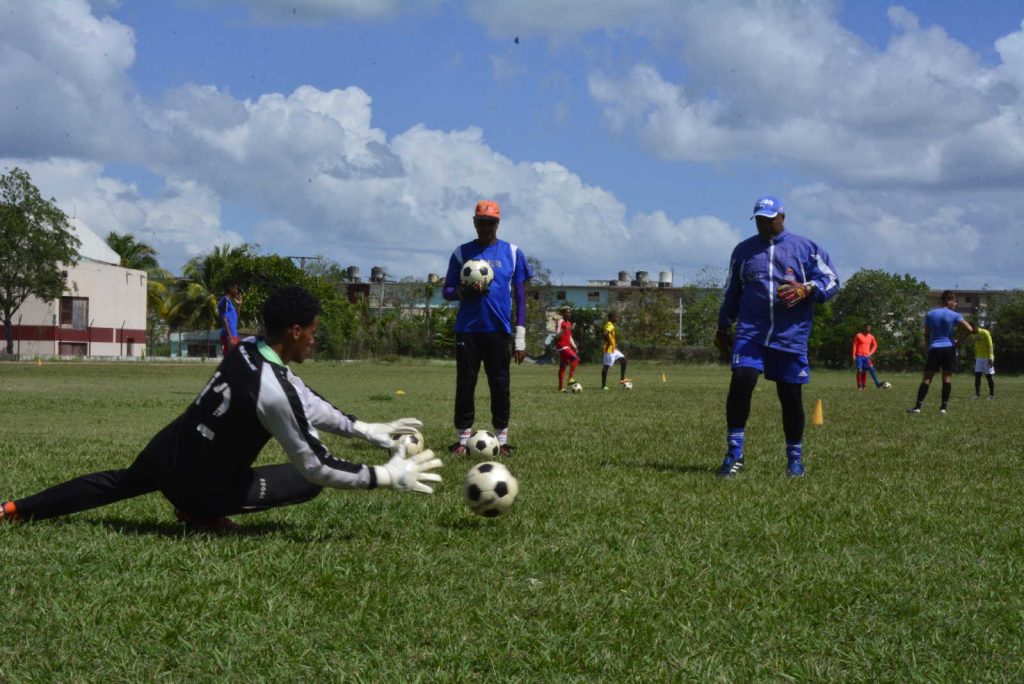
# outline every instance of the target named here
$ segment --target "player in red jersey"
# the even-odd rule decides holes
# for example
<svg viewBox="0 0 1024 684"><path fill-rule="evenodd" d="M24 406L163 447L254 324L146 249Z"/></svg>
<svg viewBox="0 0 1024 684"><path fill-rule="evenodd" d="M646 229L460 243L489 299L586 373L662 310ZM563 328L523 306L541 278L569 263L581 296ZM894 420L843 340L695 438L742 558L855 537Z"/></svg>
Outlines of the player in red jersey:
<svg viewBox="0 0 1024 684"><path fill-rule="evenodd" d="M578 347L572 336L571 310L570 306L563 306L560 310L562 318L558 323L556 331L555 347L559 355L559 371L558 376L560 392L567 392L564 380L566 367L569 367L569 375L568 384L572 385L575 381L575 372L580 361L578 353Z"/></svg>

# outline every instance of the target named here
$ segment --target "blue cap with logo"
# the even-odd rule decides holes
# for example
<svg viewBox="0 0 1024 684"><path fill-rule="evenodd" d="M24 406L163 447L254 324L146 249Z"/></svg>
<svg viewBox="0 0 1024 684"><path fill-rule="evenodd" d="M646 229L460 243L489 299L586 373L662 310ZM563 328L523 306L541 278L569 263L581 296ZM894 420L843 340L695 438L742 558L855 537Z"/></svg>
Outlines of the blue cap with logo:
<svg viewBox="0 0 1024 684"><path fill-rule="evenodd" d="M754 212L751 218L761 216L769 218L773 218L784 211L781 200L773 196L763 196L757 200L754 206Z"/></svg>

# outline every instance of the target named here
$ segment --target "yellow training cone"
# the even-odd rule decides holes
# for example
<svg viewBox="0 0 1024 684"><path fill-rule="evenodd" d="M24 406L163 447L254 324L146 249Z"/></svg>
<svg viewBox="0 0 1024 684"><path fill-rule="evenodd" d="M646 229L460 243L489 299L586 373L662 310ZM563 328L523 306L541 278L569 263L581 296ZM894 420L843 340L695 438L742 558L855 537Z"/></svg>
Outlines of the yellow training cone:
<svg viewBox="0 0 1024 684"><path fill-rule="evenodd" d="M824 425L823 413L823 409L822 400L818 399L816 403L811 417L811 425Z"/></svg>
<svg viewBox="0 0 1024 684"><path fill-rule="evenodd" d="M661 375L661 382L665 383L666 382L667 382L666 374L663 372Z"/></svg>
<svg viewBox="0 0 1024 684"><path fill-rule="evenodd" d="M405 395L405 391L400 389L395 392L395 394L398 396L403 396Z"/></svg>
<svg viewBox="0 0 1024 684"><path fill-rule="evenodd" d="M41 366L42 364L41 359L42 358L37 356L37 366Z"/></svg>

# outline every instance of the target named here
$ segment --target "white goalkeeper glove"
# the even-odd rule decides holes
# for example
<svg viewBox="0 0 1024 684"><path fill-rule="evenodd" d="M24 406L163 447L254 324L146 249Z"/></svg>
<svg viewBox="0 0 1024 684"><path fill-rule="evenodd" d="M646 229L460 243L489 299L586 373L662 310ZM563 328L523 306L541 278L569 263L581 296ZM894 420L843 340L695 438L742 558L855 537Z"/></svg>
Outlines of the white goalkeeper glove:
<svg viewBox="0 0 1024 684"><path fill-rule="evenodd" d="M515 326L514 351L526 351L526 330L524 326Z"/></svg>
<svg viewBox="0 0 1024 684"><path fill-rule="evenodd" d="M352 430L353 434L362 438L374 445L389 449L393 449L396 445L396 438L406 434L415 434L423 425L420 420L413 418L402 418L386 423L368 423L357 420L353 423Z"/></svg>
<svg viewBox="0 0 1024 684"><path fill-rule="evenodd" d="M433 488L424 482L442 482L442 476L431 471L443 466L443 462L435 456L432 450L425 450L411 457L406 457L405 446L399 445L392 450L392 456L387 464L374 466L378 486L389 487L398 491L413 491L429 494L433 494Z"/></svg>

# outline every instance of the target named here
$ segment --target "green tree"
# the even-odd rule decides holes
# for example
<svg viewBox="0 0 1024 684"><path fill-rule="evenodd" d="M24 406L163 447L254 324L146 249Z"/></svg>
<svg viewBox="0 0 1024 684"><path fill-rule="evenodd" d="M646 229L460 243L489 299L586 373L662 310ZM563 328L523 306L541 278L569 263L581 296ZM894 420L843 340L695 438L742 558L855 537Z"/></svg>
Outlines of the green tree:
<svg viewBox="0 0 1024 684"><path fill-rule="evenodd" d="M106 244L120 256L120 266L148 272L160 268L157 259L157 251L151 246L143 242L138 242L133 234L121 234L110 231L105 240Z"/></svg>
<svg viewBox="0 0 1024 684"><path fill-rule="evenodd" d="M845 367L851 363L852 338L865 323L870 323L880 346L875 360L884 368L902 368L915 367L922 363L923 316L928 306L928 285L908 275L891 274L880 270L862 269L853 274L843 285L839 293L827 304L816 307L814 326L809 344L811 355L815 362L829 367Z"/></svg>
<svg viewBox="0 0 1024 684"><path fill-rule="evenodd" d="M13 315L30 295L45 301L51 301L61 296L66 288L67 268L77 263L80 242L71 231L67 216L56 205L56 199L44 200L27 172L16 167L0 177L0 298L0 309L5 327L6 349L8 354L13 353Z"/></svg>
<svg viewBox="0 0 1024 684"><path fill-rule="evenodd" d="M253 256L251 245L237 246L223 245L214 248L210 253L194 257L183 266L182 277L172 291L166 309L166 320L171 327L178 329L209 330L217 327L217 300L230 280L235 280L230 270L239 260ZM251 310L250 306L245 304L240 315ZM239 281L239 285L246 289L245 284Z"/></svg>
<svg viewBox="0 0 1024 684"><path fill-rule="evenodd" d="M546 268L538 258L528 255L527 261L534 276L526 283L526 297L527 309L526 316L527 346L526 350L528 355L534 358L543 356L545 352L545 341L548 335L548 311L558 303L553 301L550 270Z"/></svg>
<svg viewBox="0 0 1024 684"><path fill-rule="evenodd" d="M147 272L147 346L150 352L155 348L164 344L169 329L166 323L166 317L171 292L170 287L173 282L173 274L160 267L157 259L158 251L150 245L139 241L130 233L121 234L111 231L105 239L106 244L120 256L120 266Z"/></svg>
<svg viewBox="0 0 1024 684"><path fill-rule="evenodd" d="M654 356L679 347L678 326L677 297L669 295L657 287L633 288L629 293L620 312L621 339L626 344L620 344L628 354L638 358Z"/></svg>
<svg viewBox="0 0 1024 684"><path fill-rule="evenodd" d="M707 289L695 286L689 286L682 289L681 296L684 303L684 311L682 317L682 329L684 342L689 346L712 348L715 334L717 328L718 312L721 302L721 294L719 290Z"/></svg>
<svg viewBox="0 0 1024 684"><path fill-rule="evenodd" d="M1001 371L1019 372L1024 369L1024 290L1013 290L997 298L990 312L993 322L991 326L997 369Z"/></svg>

